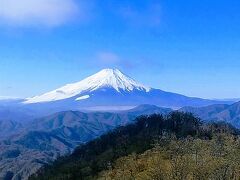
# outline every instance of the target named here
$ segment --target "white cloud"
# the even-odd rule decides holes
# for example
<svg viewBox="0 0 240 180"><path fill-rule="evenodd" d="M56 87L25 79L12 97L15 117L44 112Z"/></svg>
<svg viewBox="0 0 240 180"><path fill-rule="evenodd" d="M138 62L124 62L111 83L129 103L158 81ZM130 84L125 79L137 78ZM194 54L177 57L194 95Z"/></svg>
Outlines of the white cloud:
<svg viewBox="0 0 240 180"><path fill-rule="evenodd" d="M120 62L120 58L117 54L110 52L100 52L99 54L98 52L97 58L102 62L100 63L107 64L118 64Z"/></svg>
<svg viewBox="0 0 240 180"><path fill-rule="evenodd" d="M162 13L161 9L161 5L156 3L151 3L145 5L144 9L139 9L135 7L137 6L127 5L120 7L119 11L118 12L122 18L124 18L125 21L134 26L152 27L156 27L160 25L161 21Z"/></svg>
<svg viewBox="0 0 240 180"><path fill-rule="evenodd" d="M131 61L113 52L105 51L100 51L102 52L98 52L96 57L93 61L94 65L98 64L97 65L102 68L117 68L124 69L133 67L133 65Z"/></svg>
<svg viewBox="0 0 240 180"><path fill-rule="evenodd" d="M13 99L17 100L15 99L21 99L19 97L5 96L0 96L0 100L15 100Z"/></svg>
<svg viewBox="0 0 240 180"><path fill-rule="evenodd" d="M80 14L79 4L72 0L0 0L0 24L6 24L14 26L43 26L52 27L62 25Z"/></svg>

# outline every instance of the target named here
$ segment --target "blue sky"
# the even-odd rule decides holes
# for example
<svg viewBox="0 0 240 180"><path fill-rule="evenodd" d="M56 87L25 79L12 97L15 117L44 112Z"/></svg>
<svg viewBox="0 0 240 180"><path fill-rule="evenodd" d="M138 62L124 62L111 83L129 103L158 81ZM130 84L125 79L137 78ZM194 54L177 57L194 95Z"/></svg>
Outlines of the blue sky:
<svg viewBox="0 0 240 180"><path fill-rule="evenodd" d="M78 81L104 68L111 67L118 68L135 79L149 86L187 95L208 98L240 98L240 1L234 0L198 0L194 1L190 0L181 1L177 0L70 0L20 0L1 0L0 13L0 96L27 97L43 93L69 83Z"/></svg>

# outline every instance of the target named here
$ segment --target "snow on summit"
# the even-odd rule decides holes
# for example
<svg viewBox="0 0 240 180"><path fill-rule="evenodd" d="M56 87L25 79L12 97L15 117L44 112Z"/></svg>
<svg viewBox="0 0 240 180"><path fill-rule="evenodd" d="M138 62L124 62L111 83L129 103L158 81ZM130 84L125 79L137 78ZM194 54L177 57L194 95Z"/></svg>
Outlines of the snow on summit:
<svg viewBox="0 0 240 180"><path fill-rule="evenodd" d="M104 69L99 72L79 82L71 84L68 84L60 88L44 94L39 96L36 96L32 98L30 98L24 103L32 103L47 102L60 100L70 98L79 95L79 97L83 96L80 94L91 92L97 90L101 88L112 88L119 92L125 91L130 92L134 90L149 92L151 88L147 87L142 84L137 82L131 78L121 72L120 70L116 69ZM78 100L82 99L77 97L77 101Z"/></svg>

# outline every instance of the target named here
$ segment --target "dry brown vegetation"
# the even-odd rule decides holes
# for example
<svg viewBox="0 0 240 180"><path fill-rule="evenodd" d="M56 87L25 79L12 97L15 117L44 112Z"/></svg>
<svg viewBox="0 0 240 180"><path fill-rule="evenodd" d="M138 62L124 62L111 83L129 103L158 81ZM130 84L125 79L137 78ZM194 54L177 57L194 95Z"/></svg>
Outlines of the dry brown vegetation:
<svg viewBox="0 0 240 180"><path fill-rule="evenodd" d="M168 145L164 147L157 143L155 147L140 155L134 154L120 158L111 166L109 166L109 170L102 172L99 179L112 180L134 180L132 179L141 180L210 180L236 180L240 179L240 139L230 135L222 134L216 136L211 140L207 140L188 138L182 140L172 139Z"/></svg>

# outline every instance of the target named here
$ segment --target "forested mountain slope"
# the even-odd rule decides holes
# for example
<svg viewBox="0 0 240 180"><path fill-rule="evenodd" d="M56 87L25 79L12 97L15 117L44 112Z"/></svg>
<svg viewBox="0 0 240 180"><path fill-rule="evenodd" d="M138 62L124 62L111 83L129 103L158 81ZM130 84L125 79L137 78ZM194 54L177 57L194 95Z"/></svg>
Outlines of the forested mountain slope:
<svg viewBox="0 0 240 180"><path fill-rule="evenodd" d="M137 118L136 123L128 125L124 127L120 127L104 135L99 138L77 148L72 155L59 159L51 165L41 169L36 175L31 177L31 179L95 179L100 178L107 172L101 172L111 169L119 167L115 165L117 159L129 155L133 153L140 154L147 150L154 148L157 142L161 144L161 147L167 147L175 141L182 140L191 137L194 139L202 139L211 140L219 132L220 132L238 135L238 131L230 126L222 124L205 125L203 126L199 118L195 118L192 114L186 113L174 112L165 117L161 115L144 116Z"/></svg>
<svg viewBox="0 0 240 180"><path fill-rule="evenodd" d="M22 127L15 131L15 134L8 138L0 141L0 179L6 177L9 173L15 179L26 179L43 165L51 162L59 156L72 153L71 152L79 145L94 139L118 126L122 126L133 122L136 117L143 114L151 114L156 113L165 115L171 112L173 110L150 105L142 105L128 111L110 112L92 112L66 111L57 113L41 118L33 120L32 122L27 124L27 127ZM13 123L0 123L0 127L2 127L6 130L19 127Z"/></svg>
<svg viewBox="0 0 240 180"><path fill-rule="evenodd" d="M236 103L230 105L218 104L202 107L185 107L180 109L179 111L188 112L190 112L197 116L206 121L223 121L231 124L238 128L240 128L240 102L236 102Z"/></svg>

